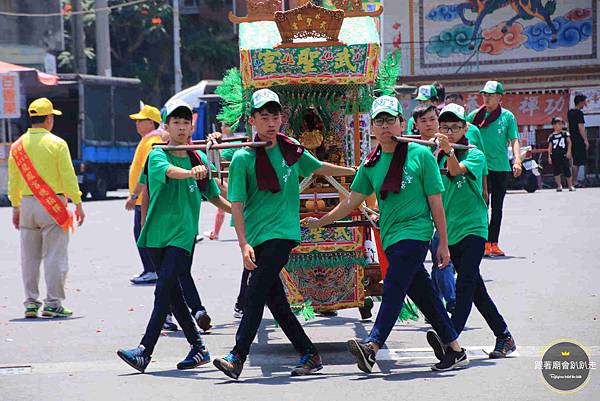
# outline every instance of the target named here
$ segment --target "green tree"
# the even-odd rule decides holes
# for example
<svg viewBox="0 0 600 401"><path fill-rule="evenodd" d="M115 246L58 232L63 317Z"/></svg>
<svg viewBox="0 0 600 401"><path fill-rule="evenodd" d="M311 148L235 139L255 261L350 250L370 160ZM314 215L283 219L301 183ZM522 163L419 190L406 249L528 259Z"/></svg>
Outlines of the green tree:
<svg viewBox="0 0 600 401"><path fill-rule="evenodd" d="M173 43L172 6L163 0L150 0L144 3L113 9L110 16L110 23L112 70L114 76L140 78L145 96L144 101L154 104L161 104L173 94ZM205 4L211 12L207 16L202 13L194 15L181 15L181 51L184 87L190 86L203 79L220 79L226 70L239 63L237 40L226 17L229 9L225 7L222 0L205 0ZM84 24L88 70L92 73L96 71L95 50L95 13L84 14ZM59 72L74 72L74 59L71 51L64 51L59 56ZM68 14L65 19L66 49L72 49L71 34L73 17ZM93 10L94 0L80 0L83 10ZM65 6L70 5L70 0L64 0Z"/></svg>

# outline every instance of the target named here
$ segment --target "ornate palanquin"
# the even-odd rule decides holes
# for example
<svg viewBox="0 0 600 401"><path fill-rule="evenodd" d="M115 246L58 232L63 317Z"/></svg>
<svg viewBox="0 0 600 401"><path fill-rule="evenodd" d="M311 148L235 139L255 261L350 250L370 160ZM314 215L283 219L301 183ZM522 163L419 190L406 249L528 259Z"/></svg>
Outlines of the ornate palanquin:
<svg viewBox="0 0 600 401"><path fill-rule="evenodd" d="M244 84L255 88L270 87L279 85L312 84L342 85L347 84L374 84L377 72L377 66L380 49L377 29L372 17L340 18L339 34L335 38L325 32L322 43L313 41L306 44L307 37L295 37L312 32L309 30L293 31L283 40L276 22L270 21L262 21L240 24L240 67ZM312 19L319 16L306 17L301 14L294 14L299 23L320 23ZM324 9L323 13L332 11Z"/></svg>
<svg viewBox="0 0 600 401"><path fill-rule="evenodd" d="M283 131L297 139L321 160L348 166L357 166L370 148L370 139L368 111L371 105L378 76L380 41L375 19L383 11L363 12L360 0L338 0L333 3L340 9L326 9L304 0L298 8L282 11L282 0L248 0L247 17L229 16L231 21L239 24L240 71L230 70L223 79L223 85L216 91L222 98L223 110L218 117L231 125L237 125L250 111L249 100L253 91L259 88L270 88L278 94L283 105L284 121ZM333 310L363 306L366 296L381 294L381 272L377 263L367 257L364 242L372 237L372 230L364 215L357 211L347 225L311 230L303 228L301 244L293 250L288 263L281 274L290 303L298 305L310 303L315 310ZM314 178L301 184L301 217L308 215L322 215L336 205L348 190L351 179ZM391 81L394 86L397 73L395 69ZM394 58L394 68L399 60Z"/></svg>

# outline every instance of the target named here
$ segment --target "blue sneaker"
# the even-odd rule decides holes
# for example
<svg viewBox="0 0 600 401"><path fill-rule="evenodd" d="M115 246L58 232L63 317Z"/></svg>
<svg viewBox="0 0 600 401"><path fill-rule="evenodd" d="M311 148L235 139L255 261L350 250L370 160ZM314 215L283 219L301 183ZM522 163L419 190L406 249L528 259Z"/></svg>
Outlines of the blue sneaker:
<svg viewBox="0 0 600 401"><path fill-rule="evenodd" d="M517 349L515 342L511 334L510 333L503 337L497 337L495 347L493 351L489 355L489 359L498 359L506 357Z"/></svg>
<svg viewBox="0 0 600 401"><path fill-rule="evenodd" d="M230 353L223 358L218 358L213 361L214 366L232 379L237 380L243 368L243 362L236 354Z"/></svg>
<svg viewBox="0 0 600 401"><path fill-rule="evenodd" d="M192 369L210 362L210 354L204 346L192 345L190 351L184 360L180 361L177 365L177 369L181 370Z"/></svg>
<svg viewBox="0 0 600 401"><path fill-rule="evenodd" d="M118 349L117 355L125 362L132 367L142 373L143 373L151 360L151 356L146 355L144 352L144 348L142 346L129 350Z"/></svg>
<svg viewBox="0 0 600 401"><path fill-rule="evenodd" d="M323 367L321 358L318 353L307 353L303 355L300 359L298 363L291 371L291 376L299 376L308 375L316 372L322 369Z"/></svg>

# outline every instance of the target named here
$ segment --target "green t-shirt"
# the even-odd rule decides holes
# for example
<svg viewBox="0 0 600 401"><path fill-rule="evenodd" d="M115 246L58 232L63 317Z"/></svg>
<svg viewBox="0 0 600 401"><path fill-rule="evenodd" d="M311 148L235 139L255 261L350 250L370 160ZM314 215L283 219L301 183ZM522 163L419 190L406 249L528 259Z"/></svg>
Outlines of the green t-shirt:
<svg viewBox="0 0 600 401"><path fill-rule="evenodd" d="M231 161L233 159L233 155L239 150L242 148L231 148L229 149L225 149L221 150L221 158L222 158L227 161ZM228 143L241 143L241 139L240 141L236 141L230 142Z"/></svg>
<svg viewBox="0 0 600 401"><path fill-rule="evenodd" d="M481 192L483 172L486 161L483 152L478 149L472 149L458 157L459 161L468 169L468 173L450 178L444 174L442 178L445 190L442 195L446 219L449 245L455 245L468 235L474 235L482 237L487 240L488 232L488 209ZM445 157L440 162L440 167L444 167Z"/></svg>
<svg viewBox="0 0 600 401"><path fill-rule="evenodd" d="M500 116L492 123L486 127L480 129L484 147L484 152L487 162L488 169L491 171L512 171L508 157L508 145L510 141L519 137L518 133L517 122L512 112L503 108ZM472 122L477 111L477 109L469 114L467 121ZM489 115L486 111L485 118Z"/></svg>
<svg viewBox="0 0 600 401"><path fill-rule="evenodd" d="M290 167L285 161L278 145L266 150L269 159L277 175L281 189L278 193L258 189L255 170L256 151L244 148L236 152L231 162L228 186L228 198L230 202L244 202L245 233L247 242L253 247L257 246L271 239L286 239L300 242L300 229L299 218L300 208L299 177L309 176L312 172L321 167L322 163L313 156L306 150L297 162Z"/></svg>
<svg viewBox="0 0 600 401"><path fill-rule="evenodd" d="M471 144L475 146L485 155L485 148L481 134L481 133L478 127L470 123L466 123L468 128L465 135L469 142ZM487 176L488 172L487 161L486 161L483 172L483 176Z"/></svg>
<svg viewBox="0 0 600 401"><path fill-rule="evenodd" d="M235 153L242 148L231 148L229 149L225 149L221 150L221 157L225 160L231 162ZM230 221L230 226L234 228L234 223L233 216L231 216ZM240 143L243 141L239 140L241 141L235 141L229 143Z"/></svg>
<svg viewBox="0 0 600 401"><path fill-rule="evenodd" d="M406 134L411 135L418 135L419 133L415 126L414 133L413 130L414 122L414 118L411 116L407 123L407 129Z"/></svg>
<svg viewBox="0 0 600 401"><path fill-rule="evenodd" d="M380 214L379 222L381 230L381 236L384 249L402 240L411 239L411 240L430 241L433 233L433 223L427 196L442 193L444 189L436 160L429 148L418 144L410 143L404 169L401 187L401 191L397 193L389 192L385 200L380 198L380 190L392 160L393 153L382 153L381 157L373 167L365 167L361 165L351 186L351 190L366 195L376 192Z"/></svg>
<svg viewBox="0 0 600 401"><path fill-rule="evenodd" d="M220 191L214 179L210 180L205 191L201 193L194 178L189 178L181 180L168 178L165 173L169 167L174 166L189 170L193 167L188 156L178 157L161 149L155 149L150 152L148 162L148 181L150 197L146 220L141 232L137 243L139 247L154 248L162 248L168 246L175 246L191 252L198 230L198 222L202 195L208 199L218 196ZM206 163L206 154L199 152L202 160Z"/></svg>

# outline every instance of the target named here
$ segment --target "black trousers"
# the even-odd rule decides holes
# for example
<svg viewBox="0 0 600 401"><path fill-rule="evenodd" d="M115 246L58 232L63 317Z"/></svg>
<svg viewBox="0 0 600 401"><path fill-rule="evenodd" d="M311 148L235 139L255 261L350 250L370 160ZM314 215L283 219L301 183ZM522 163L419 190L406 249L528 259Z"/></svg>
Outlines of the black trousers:
<svg viewBox="0 0 600 401"><path fill-rule="evenodd" d="M193 278L191 274L191 269L195 247L195 244L191 252L189 259L189 267L190 268L183 270L183 274L180 278L180 282L184 297L185 300L193 315L197 312L201 310L205 310L205 308L202 304L201 299Z"/></svg>
<svg viewBox="0 0 600 401"><path fill-rule="evenodd" d="M239 293L236 302L235 307L239 309L244 310L246 303L248 285L249 277L252 272L244 268L243 273L241 278L240 287Z"/></svg>
<svg viewBox="0 0 600 401"><path fill-rule="evenodd" d="M491 197L490 205L491 207L491 217L488 230L488 242L497 243L499 239L500 230L503 214L503 204L506 193L508 180L510 172L500 171L490 171L487 177L488 187L488 191Z"/></svg>
<svg viewBox="0 0 600 401"><path fill-rule="evenodd" d="M473 303L484 318L496 337L504 337L508 332L507 325L487 291L485 284L481 276L479 267L484 254L485 246L485 239L479 236L469 235L456 244L449 247L453 264L457 273L456 286L456 306L451 318L454 328L458 334L462 333L472 308Z"/></svg>
<svg viewBox="0 0 600 401"><path fill-rule="evenodd" d="M147 355L151 355L160 335L163 324L169 311L173 313L184 333L189 344L194 345L202 345L202 339L186 303L182 289L182 278L190 274L191 256L185 249L169 246L165 248L147 248L149 253L152 258L157 269L158 278L155 289L154 307L144 335L141 341Z"/></svg>
<svg viewBox="0 0 600 401"><path fill-rule="evenodd" d="M156 272L156 269L153 263L152 259L148 253L147 248L143 248L137 247L143 266L143 270L142 274L149 272ZM141 206L136 205L134 212L134 237L136 244L141 232Z"/></svg>
<svg viewBox="0 0 600 401"><path fill-rule="evenodd" d="M261 322L265 305L267 306L285 334L299 354L312 353L316 352L316 348L307 336L290 307L279 274L288 261L290 252L298 243L294 241L281 239L271 239L259 245L254 248L257 267L251 272L248 284L244 313L236 334L236 344L232 351L244 362L249 353L250 347L256 335Z"/></svg>

